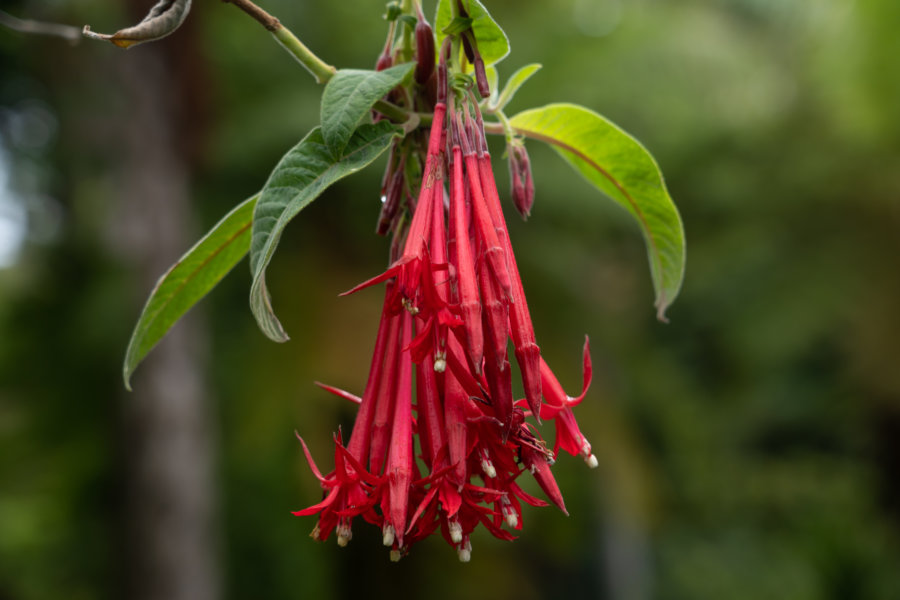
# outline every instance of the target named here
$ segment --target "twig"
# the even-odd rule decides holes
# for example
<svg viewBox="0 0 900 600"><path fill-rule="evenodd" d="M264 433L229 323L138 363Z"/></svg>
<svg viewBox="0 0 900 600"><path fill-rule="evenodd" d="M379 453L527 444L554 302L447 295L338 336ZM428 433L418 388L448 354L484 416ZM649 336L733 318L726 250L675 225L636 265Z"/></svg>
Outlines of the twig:
<svg viewBox="0 0 900 600"><path fill-rule="evenodd" d="M290 30L283 26L277 18L271 15L250 0L222 0L226 3L231 3L246 13L258 22L274 36L280 45L295 57L316 79L317 83L325 83L335 74L336 68L324 62L300 41Z"/></svg>
<svg viewBox="0 0 900 600"><path fill-rule="evenodd" d="M75 27L62 24L20 19L0 10L0 25L12 30L28 34L44 35L64 38L74 45L81 41L82 36L81 29Z"/></svg>

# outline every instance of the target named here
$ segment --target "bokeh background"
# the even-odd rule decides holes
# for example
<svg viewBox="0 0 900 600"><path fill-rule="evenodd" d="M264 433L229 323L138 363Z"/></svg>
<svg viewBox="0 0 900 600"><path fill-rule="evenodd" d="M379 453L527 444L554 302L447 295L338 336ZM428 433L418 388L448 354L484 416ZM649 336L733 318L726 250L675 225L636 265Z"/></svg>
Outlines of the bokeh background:
<svg viewBox="0 0 900 600"><path fill-rule="evenodd" d="M308 539L314 520L288 514L320 498L293 433L299 431L328 466L332 431L352 424L353 410L312 385L317 379L358 392L364 384L381 298L375 290L339 300L337 294L383 269L388 243L372 233L378 212L379 165L337 184L289 226L268 277L277 310L293 340L278 346L258 332L247 306L249 273L244 261L137 371L132 394L124 391L119 371L130 330L155 279L232 205L258 191L277 159L316 123L321 88L246 15L223 3L197 1L185 26L165 41L124 51L99 43L70 43L0 29L0 599L425 597L429 598L778 599L900 599L900 97L900 4L894 0L487 0L486 4L509 35L513 52L499 67L503 79L530 61L545 65L509 106L511 112L555 101L573 101L598 110L641 140L657 157L683 218L688 240L688 273L667 325L656 322L643 242L627 215L595 192L550 151L530 142L538 198L529 222L507 213L543 353L569 390L579 388L582 336L591 338L596 373L592 392L576 413L601 463L595 471L568 457L554 467L572 516L548 508L526 510L524 536L512 544L476 535L472 563L460 566L452 549L436 538L420 544L399 565L391 565L376 531L359 526L348 549ZM332 65L371 69L386 34L380 1L266 0L263 4ZM141 18L150 1L3 0L2 9L20 17L83 25L110 32Z"/></svg>

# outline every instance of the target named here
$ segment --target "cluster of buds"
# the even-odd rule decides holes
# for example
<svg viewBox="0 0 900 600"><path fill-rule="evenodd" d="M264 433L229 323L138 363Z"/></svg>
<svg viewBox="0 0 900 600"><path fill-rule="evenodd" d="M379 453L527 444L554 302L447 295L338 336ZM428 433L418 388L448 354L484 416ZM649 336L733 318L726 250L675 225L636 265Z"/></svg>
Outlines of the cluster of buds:
<svg viewBox="0 0 900 600"><path fill-rule="evenodd" d="M561 449L597 466L590 445L578 427L571 409L582 400L591 380L589 349L585 341L583 390L577 398L568 396L540 354L502 211L477 101L470 91L448 88L445 44L436 74L436 98L424 161L395 147L385 179L386 197L378 230L394 234L390 268L346 293L385 283L385 298L368 379L361 398L323 384L326 390L360 405L349 441L335 435L334 470L323 476L301 438L307 459L324 492L324 500L294 514L299 516L319 514L312 538L325 541L334 531L340 546L351 540L351 523L357 516L381 528L392 559L397 561L414 543L439 530L463 562L471 558L470 534L481 523L496 537L510 541L523 524L522 503L544 507L548 503L525 492L515 481L528 470L551 503L566 513L563 497L550 469ZM510 339L522 378L526 398L514 400L508 347ZM541 437L536 425L553 419L557 433L552 450ZM409 172L421 173L417 198L407 193Z"/></svg>

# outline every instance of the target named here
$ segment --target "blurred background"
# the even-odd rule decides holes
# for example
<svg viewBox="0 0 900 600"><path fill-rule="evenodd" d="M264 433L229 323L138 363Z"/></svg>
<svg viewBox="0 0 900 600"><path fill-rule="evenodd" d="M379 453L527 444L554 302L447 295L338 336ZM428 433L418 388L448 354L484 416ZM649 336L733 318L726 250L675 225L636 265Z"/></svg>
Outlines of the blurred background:
<svg viewBox="0 0 900 600"><path fill-rule="evenodd" d="M523 537L510 545L479 532L468 566L438 537L421 543L398 565L391 564L374 528L358 526L348 549L308 539L315 520L289 515L321 497L293 434L300 431L325 469L330 469L332 431L352 425L353 409L314 387L314 379L361 392L377 327L381 293L336 295L384 268L388 242L374 235L382 163L337 184L288 227L267 279L290 343L272 344L258 331L248 309L249 273L244 261L140 367L127 393L119 371L130 332L154 280L233 205L259 190L278 158L317 123L321 88L246 15L221 2L196 2L185 26L164 41L123 51L102 43L79 43L0 30L0 599L397 597L461 598L744 599L900 599L900 259L900 4L894 0L487 0L486 5L509 35L513 52L499 67L502 79L530 61L545 65L509 106L509 113L558 100L580 103L600 112L640 139L655 154L684 220L688 243L688 274L667 326L656 321L644 243L630 217L589 187L551 151L529 142L538 196L529 222L507 215L544 356L570 391L579 389L582 336L591 336L595 384L576 414L601 463L596 471L567 456L554 467L571 515L527 507ZM268 0L262 3L325 60L339 67L372 68L386 34L381 2ZM149 0L3 0L2 10L21 17L114 31L142 18ZM506 190L506 166L497 160L498 182Z"/></svg>

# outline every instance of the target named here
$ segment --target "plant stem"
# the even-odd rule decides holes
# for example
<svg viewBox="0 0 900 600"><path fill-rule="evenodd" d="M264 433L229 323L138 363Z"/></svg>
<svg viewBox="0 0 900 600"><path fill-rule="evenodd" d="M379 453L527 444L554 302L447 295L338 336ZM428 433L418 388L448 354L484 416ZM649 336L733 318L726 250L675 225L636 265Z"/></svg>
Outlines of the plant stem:
<svg viewBox="0 0 900 600"><path fill-rule="evenodd" d="M336 68L326 63L313 53L288 29L279 23L278 29L272 30L273 35L279 43L283 47L290 53L315 77L317 83L326 83L336 73Z"/></svg>
<svg viewBox="0 0 900 600"><path fill-rule="evenodd" d="M336 71L335 67L327 64L311 51L287 28L283 26L277 18L271 15L250 0L222 0L234 5L252 17L264 27L275 37L279 44L295 57L315 78L318 83L326 83Z"/></svg>
<svg viewBox="0 0 900 600"><path fill-rule="evenodd" d="M222 0L234 5L252 17L270 32L280 45L299 61L315 78L317 83L326 83L332 78L336 71L335 67L326 63L305 46L287 27L283 26L277 18L271 15L250 0ZM386 101L380 100L374 104L374 109L391 119L402 123L411 117L414 113ZM417 113L421 123L426 124L431 123L431 114Z"/></svg>

